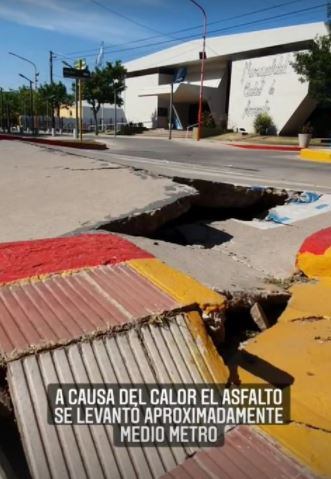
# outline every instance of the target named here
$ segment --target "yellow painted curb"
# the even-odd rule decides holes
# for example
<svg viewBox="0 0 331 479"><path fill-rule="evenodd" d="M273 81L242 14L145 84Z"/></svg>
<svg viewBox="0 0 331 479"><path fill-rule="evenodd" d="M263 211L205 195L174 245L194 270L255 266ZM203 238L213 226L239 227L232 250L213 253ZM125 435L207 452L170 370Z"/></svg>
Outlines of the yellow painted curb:
<svg viewBox="0 0 331 479"><path fill-rule="evenodd" d="M311 278L327 277L331 277L331 248L329 248L322 254L316 254L308 252L298 253L296 263L297 267L307 276Z"/></svg>
<svg viewBox="0 0 331 479"><path fill-rule="evenodd" d="M157 259L152 258L150 259L140 259L128 261L128 264L139 273L161 289L166 292L178 302L184 305L196 303L200 306L200 308L208 313L214 310L222 310L225 306L226 298L205 286L189 276L168 266Z"/></svg>
<svg viewBox="0 0 331 479"><path fill-rule="evenodd" d="M200 353L204 360L199 362L197 365L203 378L210 383L226 383L229 375L227 367L225 366L221 357L217 351L215 346L212 340L208 334L206 328L200 315L197 311L186 314L188 321L188 325L194 340L193 348L192 352L194 352L194 348L198 347ZM199 359L200 355L198 355Z"/></svg>
<svg viewBox="0 0 331 479"><path fill-rule="evenodd" d="M312 161L321 162L327 162L331 163L331 149L327 150L327 149L323 150L311 149L303 149L300 151L300 155L301 159Z"/></svg>
<svg viewBox="0 0 331 479"><path fill-rule="evenodd" d="M328 379L331 361L331 319L319 319L311 320L297 319L292 321L278 323L258 336L246 346L243 358L238 369L238 373L242 383L287 384L291 383L291 424L283 426L271 426L262 428L305 463L309 468L330 478L331 405L331 383ZM312 430L317 431L313 435Z"/></svg>
<svg viewBox="0 0 331 479"><path fill-rule="evenodd" d="M276 440L286 449L318 475L318 477L331 478L331 462L330 458L331 444L331 433L312 428L308 428L303 425L293 423L283 426L261 426L261 430L272 436Z"/></svg>
<svg viewBox="0 0 331 479"><path fill-rule="evenodd" d="M290 289L291 297L287 307L278 320L278 323L286 322L296 320L302 318L322 317L331 319L331 278L324 278L317 282L312 282L293 285Z"/></svg>

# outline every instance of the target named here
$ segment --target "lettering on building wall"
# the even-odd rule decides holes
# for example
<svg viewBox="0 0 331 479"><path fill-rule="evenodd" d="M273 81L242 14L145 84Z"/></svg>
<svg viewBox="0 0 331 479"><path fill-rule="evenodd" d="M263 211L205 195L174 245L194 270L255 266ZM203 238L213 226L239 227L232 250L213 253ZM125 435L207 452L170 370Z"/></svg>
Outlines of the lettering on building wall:
<svg viewBox="0 0 331 479"><path fill-rule="evenodd" d="M277 90L277 81L278 77L288 74L291 70L292 53L281 54L271 57L262 65L258 58L245 61L244 63L240 82L242 86L242 94L247 100L241 115L242 119L249 117L255 117L261 113L270 113L270 107L268 97L274 95ZM261 98L263 101L253 101Z"/></svg>

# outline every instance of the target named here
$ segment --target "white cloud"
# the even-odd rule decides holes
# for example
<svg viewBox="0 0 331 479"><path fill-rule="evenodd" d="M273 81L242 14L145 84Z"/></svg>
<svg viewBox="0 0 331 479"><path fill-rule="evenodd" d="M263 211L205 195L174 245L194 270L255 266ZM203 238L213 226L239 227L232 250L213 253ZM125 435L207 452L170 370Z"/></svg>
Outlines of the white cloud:
<svg viewBox="0 0 331 479"><path fill-rule="evenodd" d="M130 23L97 7L87 0L15 0L15 2L8 2L7 5L0 3L0 18L19 24L76 36L83 38L89 38L100 41L103 40L108 43L112 43L116 44L146 35L146 30ZM156 6L165 0L139 0L147 4ZM135 0L121 0L127 4L131 3Z"/></svg>

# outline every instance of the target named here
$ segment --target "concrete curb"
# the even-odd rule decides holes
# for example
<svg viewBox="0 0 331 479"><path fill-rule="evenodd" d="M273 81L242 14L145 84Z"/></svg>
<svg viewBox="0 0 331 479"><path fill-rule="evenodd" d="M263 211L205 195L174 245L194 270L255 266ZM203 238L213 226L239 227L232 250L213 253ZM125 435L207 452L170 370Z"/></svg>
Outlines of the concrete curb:
<svg viewBox="0 0 331 479"><path fill-rule="evenodd" d="M318 282L297 283L290 290L292 295L287 307L274 326L268 329L247 345L245 352L256 359L256 371L240 365L240 379L244 382L283 383L291 388L291 421L288 425L276 426L261 426L262 429L276 440L320 477L331 477L331 466L329 454L331 447L331 384L326 380L331 359L331 245L331 227L311 235L305 240L297 255L297 267L309 277L318 278ZM259 361L263 361L264 375L259 374ZM269 371L267 365L273 365Z"/></svg>
<svg viewBox="0 0 331 479"><path fill-rule="evenodd" d="M26 241L0 244L0 286L22 282L44 280L55 274L64 275L100 266L124 263L146 280L167 294L178 303L185 306L197 304L206 314L224 309L226 301L225 297L203 285L189 276L168 266L160 261L151 254L119 236L108 234L84 234L76 236Z"/></svg>
<svg viewBox="0 0 331 479"><path fill-rule="evenodd" d="M310 278L331 277L331 227L319 231L308 237L303 243L297 255L296 262L297 268Z"/></svg>
<svg viewBox="0 0 331 479"><path fill-rule="evenodd" d="M319 162L331 163L331 149L319 150L321 149L302 149L300 153L300 158L304 160Z"/></svg>
<svg viewBox="0 0 331 479"><path fill-rule="evenodd" d="M74 140L68 140L52 139L28 137L25 137L13 135L0 134L0 140L14 140L26 142L31 143L44 144L58 146L74 148L87 150L102 150L109 149L105 143L95 143L83 141L81 142Z"/></svg>
<svg viewBox="0 0 331 479"><path fill-rule="evenodd" d="M285 145L275 145L253 144L231 143L227 143L228 145L240 148L247 149L256 150L277 151L292 152L296 152L301 150L301 148L297 146Z"/></svg>

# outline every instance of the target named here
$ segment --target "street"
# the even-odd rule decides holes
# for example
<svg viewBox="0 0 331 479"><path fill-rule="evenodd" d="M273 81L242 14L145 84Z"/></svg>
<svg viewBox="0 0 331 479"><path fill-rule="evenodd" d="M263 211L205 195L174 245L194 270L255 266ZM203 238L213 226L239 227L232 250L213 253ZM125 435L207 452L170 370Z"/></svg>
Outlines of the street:
<svg viewBox="0 0 331 479"><path fill-rule="evenodd" d="M202 178L216 182L221 192L225 184L271 186L296 190L331 192L331 166L299 160L296 154L286 153L242 150L212 142L174 141L138 138L107 139L110 148L105 151L79 150L67 148L1 141L1 178L0 241L13 241L76 234L102 228L117 220L126 222L134 217L135 225L127 228L130 240L175 267L179 268L206 284L219 290L253 290L265 288L267 278L287 278L293 273L295 255L304 237L330 224L330 212L307 218L292 225L263 231L253 226L252 221L239 221L234 217L223 215L222 208L215 209L212 218L194 217L181 220L196 192L194 188L172 181L174 176ZM159 236L157 242L151 233L158 226L165 224L178 217L179 223L173 230L175 238ZM239 195L251 194L249 189L243 189ZM229 190L230 201L236 201ZM183 239L179 243L176 239L176 235Z"/></svg>
<svg viewBox="0 0 331 479"><path fill-rule="evenodd" d="M142 168L155 173L172 176L180 176L229 182L241 185L252 185L269 186L299 190L310 190L331 193L331 165L300 160L297 153L273 151L247 150L222 144L218 141L203 140L199 143L188 140L177 139L173 140L141 137L117 137L114 141L112 137L100 135L99 140L107 142L109 150L102 152L80 152L79 155L102 160L113 161L119 164Z"/></svg>

